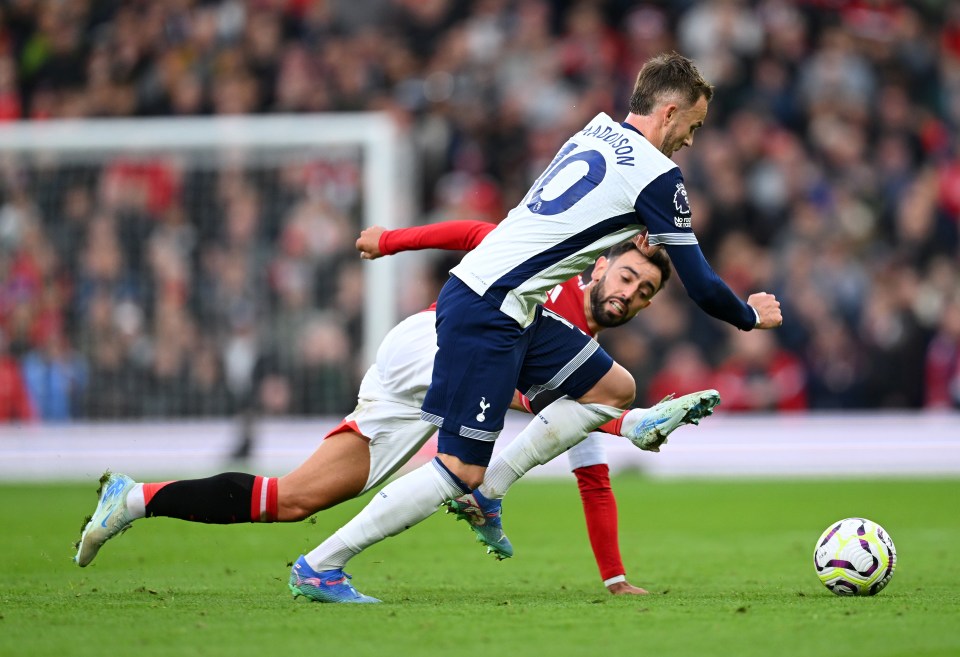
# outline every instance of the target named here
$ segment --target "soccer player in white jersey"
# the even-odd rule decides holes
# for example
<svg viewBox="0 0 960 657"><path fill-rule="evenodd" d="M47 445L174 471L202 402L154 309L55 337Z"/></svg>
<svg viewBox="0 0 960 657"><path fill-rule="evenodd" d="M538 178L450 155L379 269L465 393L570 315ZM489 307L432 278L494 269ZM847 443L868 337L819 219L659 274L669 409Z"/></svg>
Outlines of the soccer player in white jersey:
<svg viewBox="0 0 960 657"><path fill-rule="evenodd" d="M645 256L640 251L640 246L632 242L626 242L607 252L586 282L578 275L550 290L545 306L594 338L600 331L626 323L656 291L664 286L671 272L668 258L660 251ZM634 413L606 424L566 452L569 465L577 481L583 507L589 539L604 585L613 594L643 594L647 592L628 584L619 548L617 506L611 484L605 446L609 434L630 435L641 415ZM357 243L362 258L371 259L404 251L432 248L461 251L472 251L496 225L477 221L449 221L426 226L388 231L380 227L365 229ZM518 401L525 409L535 413L552 401L545 393L531 402L520 395ZM506 557L501 542L490 545L484 525L471 523L483 542L500 557ZM630 307L630 312L623 314L609 311L605 306L613 298ZM643 293L641 297L633 299L633 284ZM657 452L660 445L649 444L644 447ZM458 514L471 521L475 519L457 510Z"/></svg>
<svg viewBox="0 0 960 657"><path fill-rule="evenodd" d="M548 291L590 265L603 250L647 230L650 245L663 245L689 295L704 311L743 330L776 328L783 322L778 302L772 294L754 293L744 302L710 269L696 241L682 173L669 157L682 147L692 145L695 131L703 124L713 91L690 60L675 53L653 57L639 71L626 119L619 123L602 113L569 139L518 205L479 246L454 267L437 300L437 351L431 385L424 399L421 417L439 428L437 458L387 485L354 519L293 566L290 587L313 598L317 585L342 578L344 565L364 548L410 527L440 504L459 498L476 509L475 519L489 529L492 544L501 544L500 500L510 485L531 468L554 458L605 422L619 416L635 399L634 378L594 343L558 330L556 319L541 308ZM488 471L493 449L515 390L537 390L546 387L566 395L546 407L500 454ZM663 421L692 420L705 408L699 403L693 408L665 407ZM607 305L613 313L627 310L614 299Z"/></svg>
<svg viewBox="0 0 960 657"><path fill-rule="evenodd" d="M80 566L89 565L105 542L141 517L167 517L212 524L298 521L361 494L381 484L421 448L436 428L420 419L420 404L429 385L436 344L433 307L403 321L389 333L379 348L376 361L361 384L357 409L326 435L318 449L294 471L281 478L231 472L200 479L139 483L116 472L103 479L97 509L84 527L75 560ZM559 286L549 305L555 311L590 334L626 322L648 303L670 275L670 263L662 253L644 257L632 243L620 246L609 259L601 258L588 283L582 284L579 276ZM605 461L597 435L578 448L573 458L581 488L590 487L594 505L584 504L591 541L604 582L611 594L641 594L646 592L626 581L617 541L616 510L605 468L594 467ZM473 249L495 226L480 222L450 222L446 225L421 227L391 231L368 229L357 243L365 257L416 248ZM645 409L635 409L602 429L627 436L642 448L657 452L665 436L641 430ZM358 597L346 581L325 590L325 595L354 600ZM612 296L630 309L624 314L609 313L602 305Z"/></svg>

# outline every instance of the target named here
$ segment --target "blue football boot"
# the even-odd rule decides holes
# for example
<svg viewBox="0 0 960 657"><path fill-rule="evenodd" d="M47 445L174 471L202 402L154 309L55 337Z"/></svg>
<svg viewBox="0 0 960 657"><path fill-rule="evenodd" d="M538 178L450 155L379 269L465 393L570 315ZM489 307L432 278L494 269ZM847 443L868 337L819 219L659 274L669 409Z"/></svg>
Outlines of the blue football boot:
<svg viewBox="0 0 960 657"><path fill-rule="evenodd" d="M289 587L294 597L303 596L313 601L325 603L379 603L381 600L359 593L350 582L351 576L339 569L316 572L307 563L302 554L292 568L289 583Z"/></svg>
<svg viewBox="0 0 960 657"><path fill-rule="evenodd" d="M478 541L486 545L488 554L493 554L499 561L513 556L514 551L511 543L503 531L501 519L502 513L502 505L500 499L489 499L482 495L478 488L470 493L445 503L447 512L456 514L457 520L466 520L477 536Z"/></svg>

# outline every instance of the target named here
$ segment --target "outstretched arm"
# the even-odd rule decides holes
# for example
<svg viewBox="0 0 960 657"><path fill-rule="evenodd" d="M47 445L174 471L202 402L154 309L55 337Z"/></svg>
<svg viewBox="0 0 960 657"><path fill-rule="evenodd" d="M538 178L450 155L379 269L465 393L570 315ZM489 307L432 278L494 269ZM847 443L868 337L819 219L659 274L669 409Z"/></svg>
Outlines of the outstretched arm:
<svg viewBox="0 0 960 657"><path fill-rule="evenodd" d="M712 316L734 325L743 330L758 328L766 329L779 327L782 323L782 316L779 303L773 295L762 292L751 295L746 303L737 297L707 263L698 244L687 244L675 245L667 244L665 247L678 275L692 300L703 310Z"/></svg>
<svg viewBox="0 0 960 657"><path fill-rule="evenodd" d="M743 330L774 328L783 324L779 303L773 295L761 292L750 296L747 303L737 297L706 262L692 229L692 220L688 197L679 169L675 168L664 173L644 187L636 199L634 207L639 219L648 228L647 247L664 246L677 273L689 295L700 308L715 318L725 321Z"/></svg>
<svg viewBox="0 0 960 657"><path fill-rule="evenodd" d="M626 580L625 571L619 547L618 517L616 500L610 481L608 465L604 462L574 469L582 502L590 544L604 584L612 595L644 595L648 591L632 585Z"/></svg>
<svg viewBox="0 0 960 657"><path fill-rule="evenodd" d="M361 259L372 259L405 251L428 249L461 250L472 250L495 228L495 224L478 221L460 220L407 228L388 230L380 226L374 226L363 230L355 246L361 254Z"/></svg>

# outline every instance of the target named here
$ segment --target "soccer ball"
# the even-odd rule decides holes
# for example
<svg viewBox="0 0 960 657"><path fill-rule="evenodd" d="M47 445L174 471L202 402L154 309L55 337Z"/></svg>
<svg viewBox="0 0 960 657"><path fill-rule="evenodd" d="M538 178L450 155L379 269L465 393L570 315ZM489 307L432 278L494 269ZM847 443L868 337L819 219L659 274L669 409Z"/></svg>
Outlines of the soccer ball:
<svg viewBox="0 0 960 657"><path fill-rule="evenodd" d="M886 586L893 576L896 564L896 552L894 544L888 533L879 525L867 519L854 517L841 520L832 524L825 530L817 541L814 552L814 565L820 581L836 595L847 596L851 595L868 596L876 594Z"/></svg>

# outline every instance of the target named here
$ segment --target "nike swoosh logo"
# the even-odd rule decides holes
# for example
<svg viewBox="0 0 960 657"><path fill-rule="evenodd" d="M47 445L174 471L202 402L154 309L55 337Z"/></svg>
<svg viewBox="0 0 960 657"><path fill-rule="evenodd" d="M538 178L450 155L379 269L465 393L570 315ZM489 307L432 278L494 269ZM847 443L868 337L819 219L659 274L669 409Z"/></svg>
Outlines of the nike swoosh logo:
<svg viewBox="0 0 960 657"><path fill-rule="evenodd" d="M666 422L668 418L660 418L656 420L645 418L641 421L640 428L642 431L646 431Z"/></svg>
<svg viewBox="0 0 960 657"><path fill-rule="evenodd" d="M107 528L107 521L112 515L112 514L116 509L117 504L113 504L110 508L107 514L101 523L102 528Z"/></svg>

